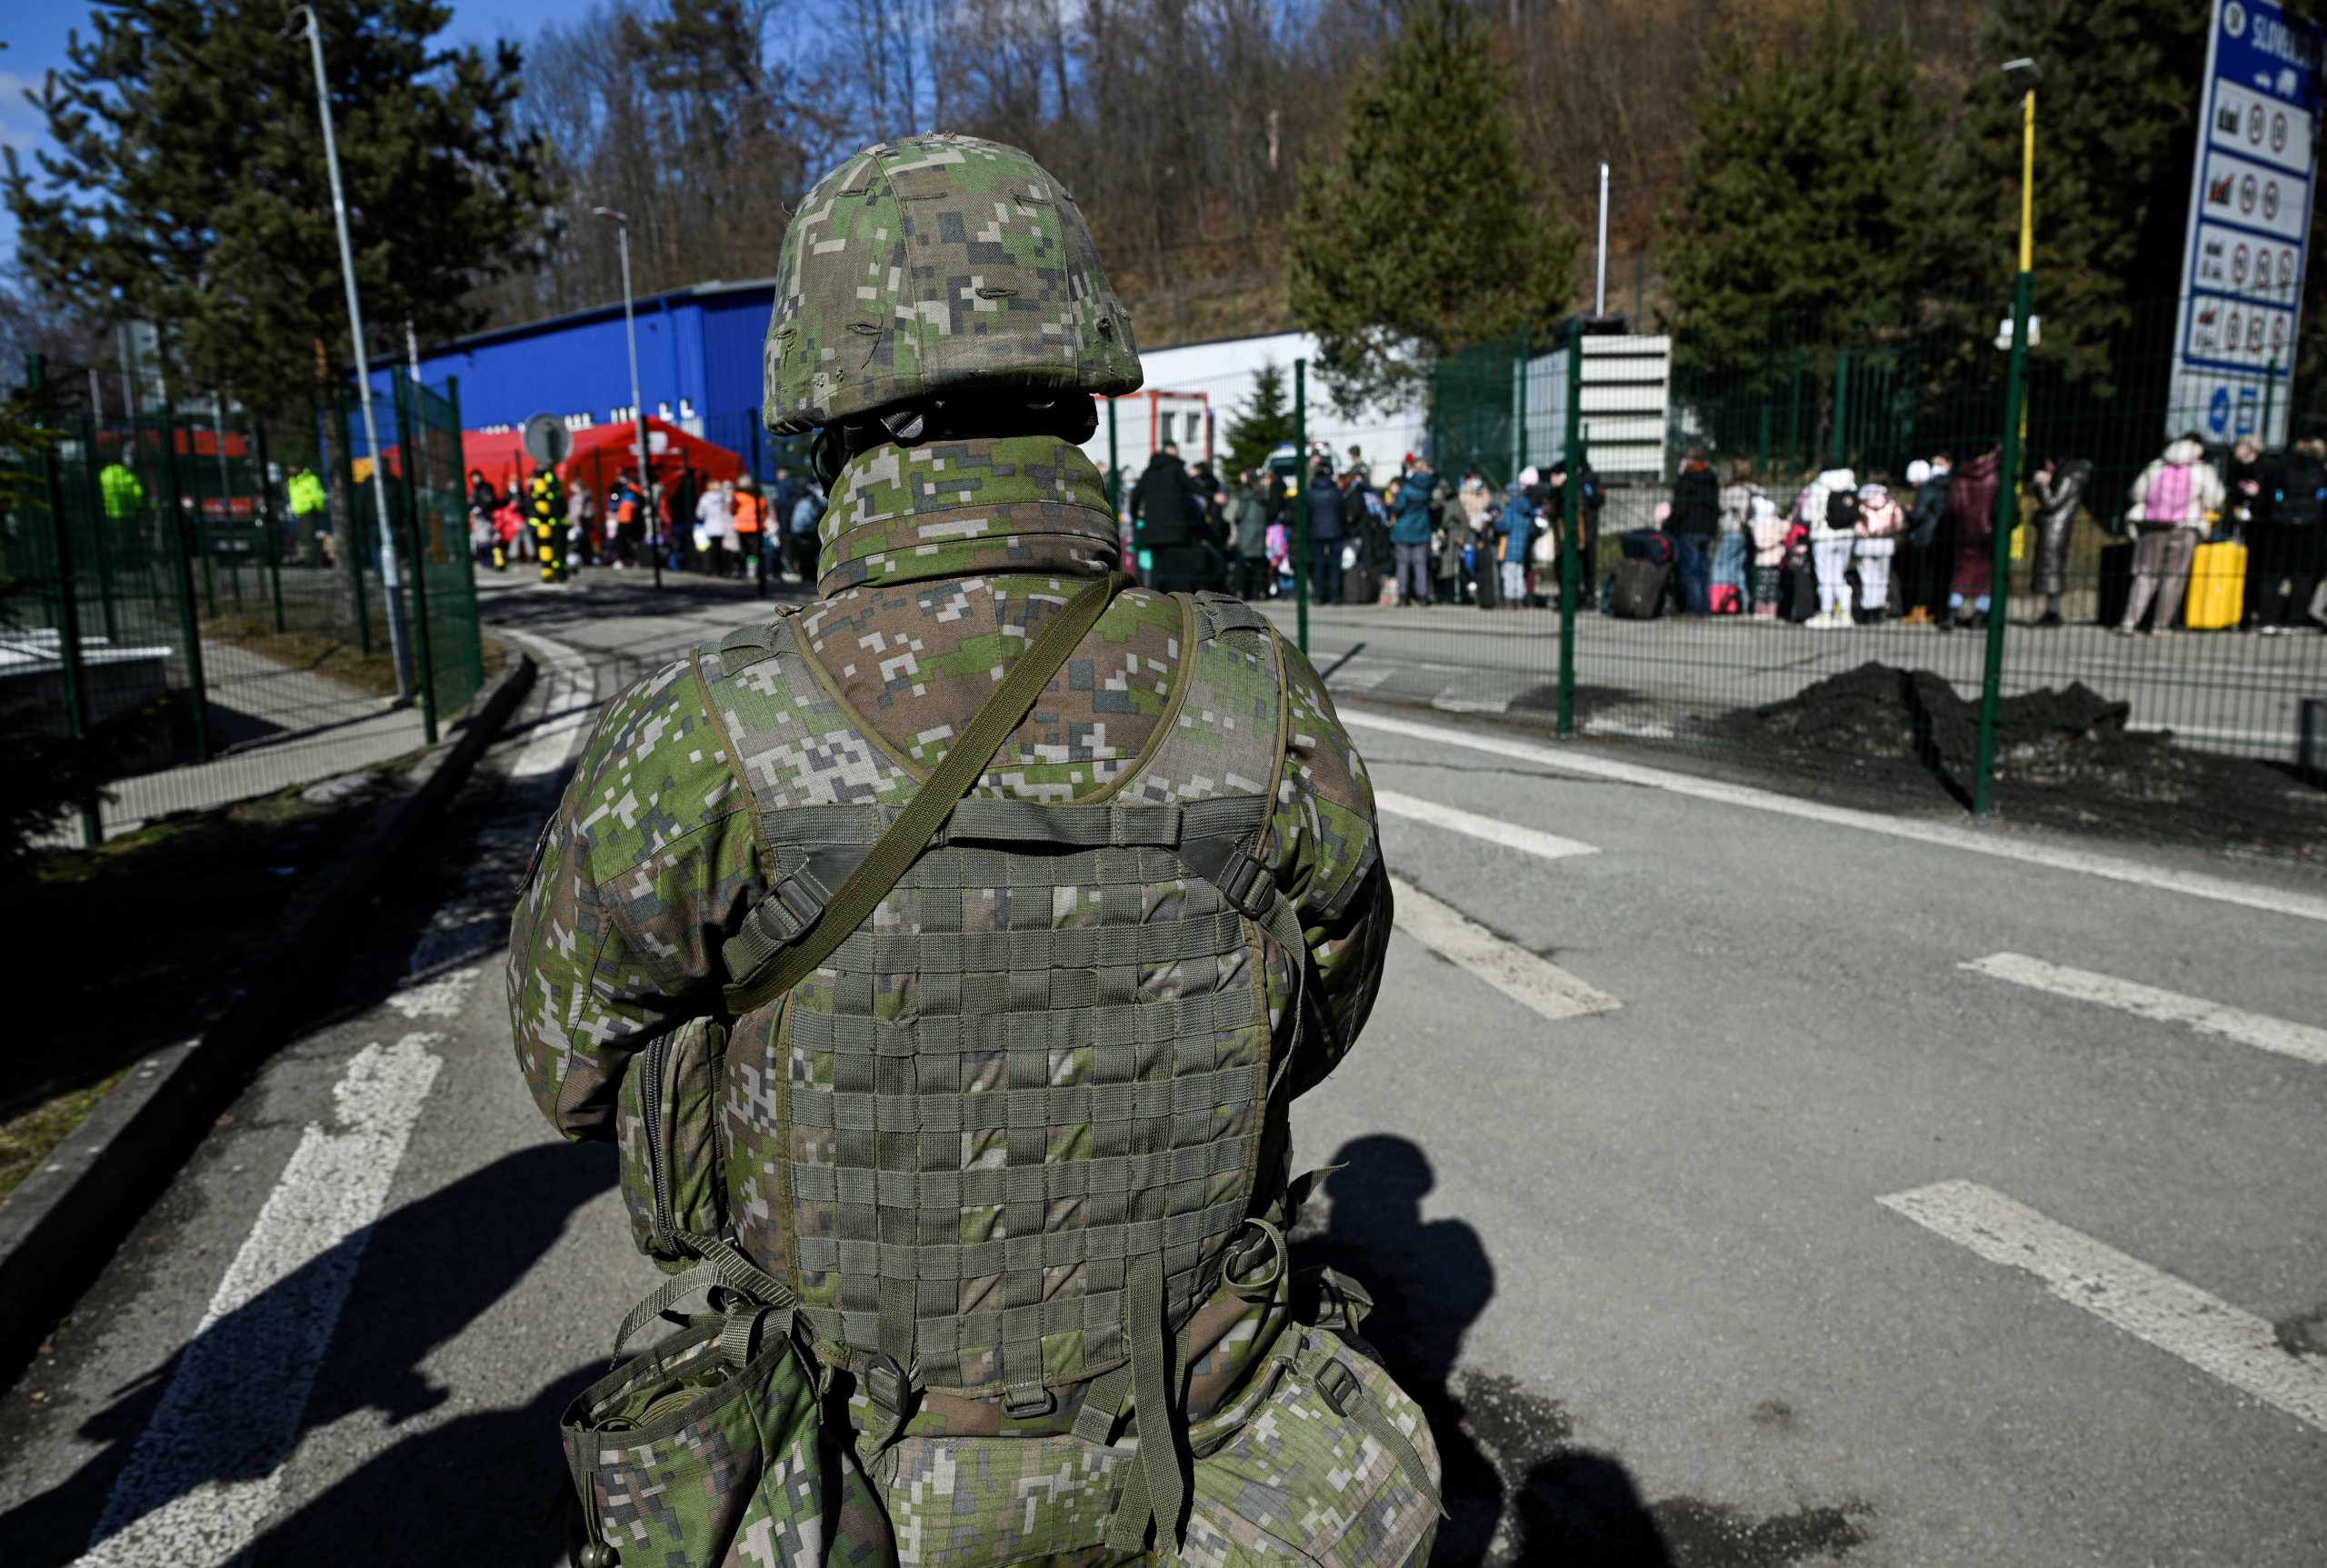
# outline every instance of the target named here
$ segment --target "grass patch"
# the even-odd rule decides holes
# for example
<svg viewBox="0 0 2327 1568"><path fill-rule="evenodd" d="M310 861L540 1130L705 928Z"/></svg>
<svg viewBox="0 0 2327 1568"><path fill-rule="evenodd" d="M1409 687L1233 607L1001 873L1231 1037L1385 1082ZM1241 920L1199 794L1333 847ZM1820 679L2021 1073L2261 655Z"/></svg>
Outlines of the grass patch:
<svg viewBox="0 0 2327 1568"><path fill-rule="evenodd" d="M385 626L376 629L372 653L365 654L353 635L293 625L281 633L275 630L271 616L262 614L235 614L209 617L200 624L204 641L242 646L272 661L302 670L372 696L394 697L397 691L396 674Z"/></svg>
<svg viewBox="0 0 2327 1568"><path fill-rule="evenodd" d="M84 1122L98 1103L131 1070L125 1064L94 1084L59 1094L43 1104L0 1123L0 1201L5 1198Z"/></svg>

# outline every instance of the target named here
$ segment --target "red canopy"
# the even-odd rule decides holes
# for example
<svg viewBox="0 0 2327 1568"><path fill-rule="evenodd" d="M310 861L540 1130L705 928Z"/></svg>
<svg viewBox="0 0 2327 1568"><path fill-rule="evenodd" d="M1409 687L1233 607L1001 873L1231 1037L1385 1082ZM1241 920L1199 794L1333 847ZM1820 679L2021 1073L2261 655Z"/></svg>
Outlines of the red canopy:
<svg viewBox="0 0 2327 1568"><path fill-rule="evenodd" d="M645 419L650 465L667 494L684 469L713 481L741 478L746 469L742 456L658 417ZM627 422L574 429L570 454L556 469L567 487L584 484L600 492L619 475L635 469L635 435L633 424ZM462 438L466 471L479 471L504 493L536 467L524 450L522 433L514 431L489 434L469 431Z"/></svg>

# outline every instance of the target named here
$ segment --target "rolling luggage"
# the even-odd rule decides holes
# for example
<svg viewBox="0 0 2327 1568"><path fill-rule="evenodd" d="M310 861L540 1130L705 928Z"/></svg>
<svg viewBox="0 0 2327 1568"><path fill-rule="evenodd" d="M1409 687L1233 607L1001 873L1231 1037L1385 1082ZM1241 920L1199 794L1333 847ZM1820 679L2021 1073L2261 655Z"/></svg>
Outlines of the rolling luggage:
<svg viewBox="0 0 2327 1568"><path fill-rule="evenodd" d="M2185 624L2192 630L2222 629L2238 625L2243 608L2248 549L2242 542L2202 543L2194 551L2190 584L2186 599Z"/></svg>
<svg viewBox="0 0 2327 1568"><path fill-rule="evenodd" d="M1709 589L1709 610L1711 614L1718 616L1741 614L1743 610L1743 595L1738 586L1733 584L1714 584Z"/></svg>
<svg viewBox="0 0 2327 1568"><path fill-rule="evenodd" d="M1806 623L1819 614L1819 596L1814 570L1808 560L1784 564L1781 569L1780 607L1782 616L1792 623Z"/></svg>
<svg viewBox="0 0 2327 1568"><path fill-rule="evenodd" d="M1616 568L1609 612L1618 618L1642 620L1654 618L1661 611L1671 567L1628 555Z"/></svg>

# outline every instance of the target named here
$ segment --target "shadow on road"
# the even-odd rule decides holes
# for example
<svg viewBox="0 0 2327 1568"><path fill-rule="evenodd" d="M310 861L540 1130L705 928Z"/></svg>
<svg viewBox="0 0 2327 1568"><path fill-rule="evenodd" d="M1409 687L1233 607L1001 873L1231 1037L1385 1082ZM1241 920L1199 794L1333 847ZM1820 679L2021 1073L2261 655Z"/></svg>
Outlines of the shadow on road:
<svg viewBox="0 0 2327 1568"><path fill-rule="evenodd" d="M1350 1141L1333 1156L1330 1220L1323 1233L1296 1243L1296 1263L1328 1264L1368 1285L1378 1303L1363 1332L1400 1384L1424 1410L1440 1452L1446 1513L1431 1559L1436 1568L1465 1568L1487 1563L1573 1562L1613 1568L1672 1568L1673 1559L1628 1471L1616 1460L1567 1447L1571 1426L1563 1410L1511 1378L1457 1374L1464 1338L1495 1293L1495 1272L1478 1231L1463 1219L1423 1220L1421 1202L1435 1184L1434 1170L1419 1145L1399 1135L1375 1134ZM1503 1473L1532 1464L1516 1486Z"/></svg>
<svg viewBox="0 0 2327 1568"><path fill-rule="evenodd" d="M491 1309L551 1250L572 1214L615 1183L613 1145L540 1144L513 1153L402 1208L305 1264L204 1332L225 1345L215 1364L245 1371L274 1347L296 1345L320 1276L344 1270L351 1248L362 1253L325 1359L297 1423L311 1433L357 1412L379 1412L393 1424L436 1409L454 1395L427 1371L428 1359ZM394 1561L513 1561L486 1550L473 1532L499 1518L513 1539L555 1540L561 1475L554 1423L559 1404L588 1379L578 1370L518 1410L469 1413L389 1448L270 1533L315 1547L284 1561L343 1562L354 1543L399 1541ZM275 1440L238 1424L247 1390L224 1388L180 1408L186 1418L142 1473L151 1483L108 1511L108 1500L185 1354L185 1350L115 1393L109 1404L81 1424L77 1436L103 1448L66 1482L0 1514L0 1532L12 1561L69 1563L90 1546L102 1521L115 1531L206 1483L259 1481L284 1457ZM442 1555L418 1543L415 1531L444 1528ZM377 1531L347 1529L358 1518L375 1523ZM337 1536L325 1548L326 1521Z"/></svg>

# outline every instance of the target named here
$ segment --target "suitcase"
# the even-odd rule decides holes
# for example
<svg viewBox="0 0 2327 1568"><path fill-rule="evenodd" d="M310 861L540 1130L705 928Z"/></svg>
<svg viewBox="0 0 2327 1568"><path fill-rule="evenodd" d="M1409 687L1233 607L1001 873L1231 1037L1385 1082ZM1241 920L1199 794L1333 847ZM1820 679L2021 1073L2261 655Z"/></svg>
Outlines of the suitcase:
<svg viewBox="0 0 2327 1568"><path fill-rule="evenodd" d="M1628 556L1616 566L1609 613L1619 618L1643 620L1653 618L1660 613L1671 569L1666 565Z"/></svg>
<svg viewBox="0 0 2327 1568"><path fill-rule="evenodd" d="M2130 541L2105 545L2099 554L2096 623L2104 625L2115 625L2122 621L2129 599L2132 571L2133 544Z"/></svg>
<svg viewBox="0 0 2327 1568"><path fill-rule="evenodd" d="M2190 585L2186 599L2185 624L2192 631L2235 627L2242 617L2248 548L2243 543L2227 542L2200 544L2194 551Z"/></svg>
<svg viewBox="0 0 2327 1568"><path fill-rule="evenodd" d="M1805 623L1819 614L1819 597L1814 570L1809 562L1805 561L1796 564L1788 564L1781 568L1780 606L1783 618L1793 623Z"/></svg>
<svg viewBox="0 0 2327 1568"><path fill-rule="evenodd" d="M1368 606L1377 604L1381 595L1382 576L1362 564L1343 570L1342 603L1345 605Z"/></svg>
<svg viewBox="0 0 2327 1568"><path fill-rule="evenodd" d="M1709 589L1709 609L1712 615L1734 615L1743 613L1743 598L1740 589L1733 584L1715 584Z"/></svg>

